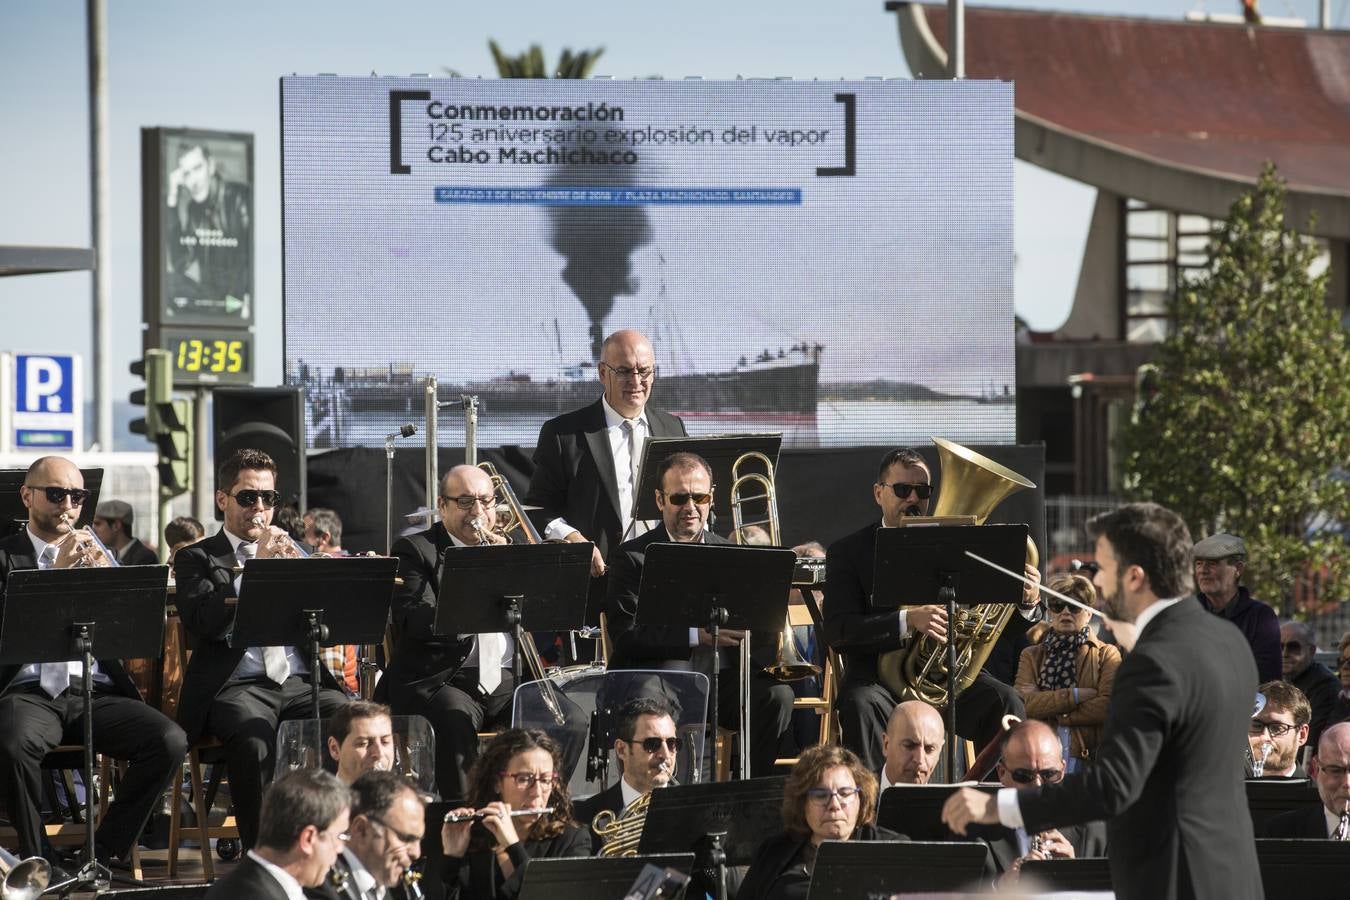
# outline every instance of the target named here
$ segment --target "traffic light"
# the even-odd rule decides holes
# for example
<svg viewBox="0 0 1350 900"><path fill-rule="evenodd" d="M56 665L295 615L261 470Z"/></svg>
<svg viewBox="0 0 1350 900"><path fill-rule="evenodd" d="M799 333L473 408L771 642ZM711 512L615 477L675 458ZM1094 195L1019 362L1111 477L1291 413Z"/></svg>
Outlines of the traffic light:
<svg viewBox="0 0 1350 900"><path fill-rule="evenodd" d="M145 378L146 389L134 391L131 396L131 403L146 406L146 417L132 421L130 428L133 433L143 434L156 445L161 500L167 500L190 491L192 471L192 405L190 401L173 399L173 362L168 351L160 349L147 350L143 360L132 363L131 372Z"/></svg>

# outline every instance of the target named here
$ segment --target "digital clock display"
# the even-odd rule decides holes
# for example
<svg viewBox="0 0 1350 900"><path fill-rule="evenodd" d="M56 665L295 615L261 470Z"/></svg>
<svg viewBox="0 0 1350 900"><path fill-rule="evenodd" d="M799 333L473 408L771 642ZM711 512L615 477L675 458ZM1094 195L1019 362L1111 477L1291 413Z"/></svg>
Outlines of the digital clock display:
<svg viewBox="0 0 1350 900"><path fill-rule="evenodd" d="M159 345L170 352L174 365L174 384L250 384L252 380L252 333L240 331L213 331L205 329L162 329Z"/></svg>

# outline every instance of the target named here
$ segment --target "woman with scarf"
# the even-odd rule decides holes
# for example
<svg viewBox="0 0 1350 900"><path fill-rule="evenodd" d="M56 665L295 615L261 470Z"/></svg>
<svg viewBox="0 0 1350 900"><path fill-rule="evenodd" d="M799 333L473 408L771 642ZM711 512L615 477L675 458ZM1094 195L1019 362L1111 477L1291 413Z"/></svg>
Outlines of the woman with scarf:
<svg viewBox="0 0 1350 900"><path fill-rule="evenodd" d="M1121 659L1118 648L1096 639L1089 625L1091 614L1052 596L1047 598L1048 621L1028 632L1034 643L1022 650L1014 687L1025 703L1028 718L1041 720L1055 728L1064 751L1067 772L1077 771L1094 758L1106 717L1113 681ZM1091 581L1083 575L1066 573L1052 577L1046 586L1092 607L1098 594Z"/></svg>

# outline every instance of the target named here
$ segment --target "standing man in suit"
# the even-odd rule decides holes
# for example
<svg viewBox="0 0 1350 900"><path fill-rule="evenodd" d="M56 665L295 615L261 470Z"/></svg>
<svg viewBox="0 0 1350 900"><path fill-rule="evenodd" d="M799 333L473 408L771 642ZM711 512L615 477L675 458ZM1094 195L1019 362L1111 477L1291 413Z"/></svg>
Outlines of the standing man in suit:
<svg viewBox="0 0 1350 900"><path fill-rule="evenodd" d="M219 466L215 501L225 520L218 534L181 549L174 559L177 587L176 600L183 625L195 647L185 673L179 719L192 742L207 734L223 742L242 845L252 847L257 839L262 792L274 769L276 731L281 721L311 717L311 674L305 646L231 648L228 639L235 625L235 604L243 576L233 571L248 559L276 557L290 537L270 523L278 498L275 463L265 452L241 448ZM321 664L320 716L329 717L348 701L334 676Z"/></svg>
<svg viewBox="0 0 1350 900"><path fill-rule="evenodd" d="M542 427L533 460L535 468L524 502L541 507L549 519L543 533L546 539L594 543L591 572L594 579L605 573L609 550L643 530L633 519L637 472L648 437L678 437L688 434L681 420L649 405L656 378L654 350L646 337L634 330L621 330L610 335L602 345L601 361L596 365L604 393L597 402L549 420ZM604 587L592 582L593 594Z"/></svg>
<svg viewBox="0 0 1350 900"><path fill-rule="evenodd" d="M320 769L302 769L287 775L271 785L262 803L256 846L248 851L235 869L214 883L206 895L207 900L296 900L303 895L303 889L323 885L347 838L352 792L332 775Z"/></svg>
<svg viewBox="0 0 1350 900"><path fill-rule="evenodd" d="M1092 519L1088 530L1096 536L1097 585L1101 590L1113 633L1130 652L1120 666L1096 764L1057 783L999 791L997 797L962 788L944 804L943 821L960 834L973 824L996 824L1033 831L1099 819L1108 821L1112 886L1122 900L1201 898L1259 900L1263 894L1244 788L1242 754L1257 685L1256 668L1243 633L1191 600L1191 536L1182 518L1154 503L1132 503Z"/></svg>
<svg viewBox="0 0 1350 900"><path fill-rule="evenodd" d="M712 471L705 459L693 453L675 453L663 460L658 470L659 485L656 498L663 524L615 548L609 557L611 571L605 606L613 649L610 668L690 668L697 646L717 650L706 663L727 671L719 680L719 718L723 727L738 728L741 705L737 647L746 632L736 629L719 629L717 648L712 648L709 629L635 625L640 583L648 546L662 542L722 544L731 543L706 528L713 499ZM793 695L790 685L774 680L762 670L776 658L776 635L755 633L752 639L752 671L749 701L751 713L750 757L752 773L769 774L791 723Z"/></svg>
<svg viewBox="0 0 1350 900"><path fill-rule="evenodd" d="M404 874L420 856L425 824L424 802L413 786L396 773L388 771L368 771L351 784L352 802L347 841L333 866L333 871L342 883L341 889L328 878L317 888L306 888L305 895L322 900L405 900L406 894L402 881Z"/></svg>
<svg viewBox="0 0 1350 900"><path fill-rule="evenodd" d="M181 765L188 744L182 730L162 714L146 705L118 659L99 659L93 666L94 750L131 763L95 835L96 855L104 862L127 855L164 789ZM82 667L78 662L0 666L0 770L12 822L17 832L21 859L43 854L44 835L38 806L42 797L40 761L54 746L83 741L83 698L79 692ZM28 511L27 528L0 541L0 604L4 598L8 578L12 571L70 567L77 559L63 512L73 525L89 495L78 467L62 457L44 457L31 464L19 493Z"/></svg>
<svg viewBox="0 0 1350 900"><path fill-rule="evenodd" d="M874 598L872 594L876 533L879 528L897 527L906 516L925 516L932 493L930 469L917 450L905 448L891 451L883 458L873 490L874 499L882 512L881 519L830 545L826 557L826 598L823 621L826 642L843 656L845 677L838 700L843 745L856 753L873 772L882 767L882 735L898 698L878 679L877 663L880 653L899 649L923 633L941 642L946 638L948 625L944 606L932 604L894 608L895 602L906 598ZM957 696L956 732L982 747L1001 734L1001 720L1006 713L1024 717L1024 704L1012 687L981 671L971 686ZM1038 603L1034 589L1024 596L1024 607L1034 611ZM1028 567L1028 577L1038 576L1034 567Z"/></svg>
<svg viewBox="0 0 1350 900"><path fill-rule="evenodd" d="M478 754L477 731L509 724L514 686L514 636L505 633L436 635L432 632L444 556L459 547L479 545L480 540L503 545L506 539L492 531L496 506L491 478L477 466L459 465L444 473L436 506L441 521L426 530L399 540L392 547L403 583L395 589L392 614L397 641L379 687L396 715L421 715L428 719L436 735L436 775L438 788L444 800L459 802L467 797L467 771Z"/></svg>
<svg viewBox="0 0 1350 900"><path fill-rule="evenodd" d="M1318 745L1316 783L1321 802L1318 806L1289 811L1271 818L1266 824L1262 837L1320 839L1340 837L1344 840L1350 839L1350 822L1345 827L1347 832L1341 833L1343 819L1350 816L1350 722L1342 722L1330 726L1323 731Z"/></svg>
<svg viewBox="0 0 1350 900"><path fill-rule="evenodd" d="M683 742L677 731L673 708L666 698L658 696L640 696L628 699L618 710L614 748L622 773L618 782L601 793L574 802L574 816L580 824L589 827L600 812L607 810L617 815L638 799L655 789L667 786L674 776L677 758ZM592 850L598 853L604 840L592 830Z"/></svg>

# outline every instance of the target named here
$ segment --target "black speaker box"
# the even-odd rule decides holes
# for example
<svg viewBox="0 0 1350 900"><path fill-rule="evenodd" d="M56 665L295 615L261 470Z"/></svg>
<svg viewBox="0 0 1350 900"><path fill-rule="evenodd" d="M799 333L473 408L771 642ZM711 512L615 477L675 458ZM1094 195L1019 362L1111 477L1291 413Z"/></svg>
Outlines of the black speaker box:
<svg viewBox="0 0 1350 900"><path fill-rule="evenodd" d="M236 450L247 448L260 450L272 457L277 467L277 489L281 495L281 504L294 504L302 511L306 508L307 498L305 461L304 388L216 388L213 392L213 413L212 436L214 458L217 468ZM221 519L221 513L217 509L216 518Z"/></svg>

